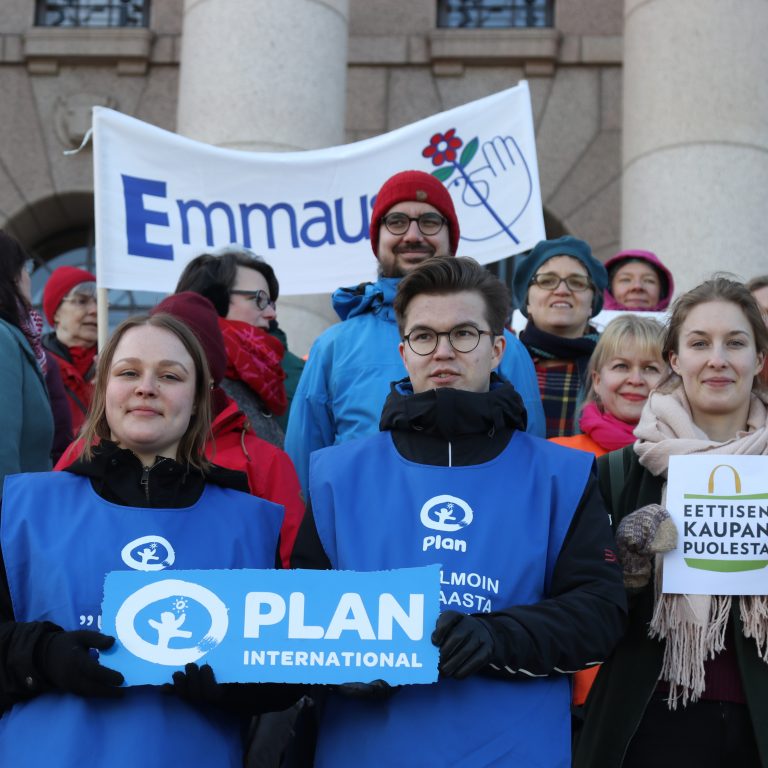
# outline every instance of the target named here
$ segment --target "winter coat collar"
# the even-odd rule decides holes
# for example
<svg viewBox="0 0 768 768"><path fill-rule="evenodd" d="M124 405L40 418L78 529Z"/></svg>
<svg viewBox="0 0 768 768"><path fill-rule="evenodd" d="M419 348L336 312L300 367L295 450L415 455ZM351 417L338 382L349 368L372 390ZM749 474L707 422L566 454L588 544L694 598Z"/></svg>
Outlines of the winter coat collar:
<svg viewBox="0 0 768 768"><path fill-rule="evenodd" d="M398 285L402 278L385 278L381 277L374 283L363 283L357 286L338 288L332 296L332 304L340 319L344 320L367 313L381 314L386 319L394 321L394 311L392 306Z"/></svg>
<svg viewBox="0 0 768 768"><path fill-rule="evenodd" d="M380 423L380 430L403 430L414 431L448 440L471 435L484 434L505 428L509 428L524 431L527 424L527 416L520 396L511 385L493 373L489 392L480 393L448 388L431 390L414 395L410 380L406 378L391 385L391 391L385 403Z"/></svg>

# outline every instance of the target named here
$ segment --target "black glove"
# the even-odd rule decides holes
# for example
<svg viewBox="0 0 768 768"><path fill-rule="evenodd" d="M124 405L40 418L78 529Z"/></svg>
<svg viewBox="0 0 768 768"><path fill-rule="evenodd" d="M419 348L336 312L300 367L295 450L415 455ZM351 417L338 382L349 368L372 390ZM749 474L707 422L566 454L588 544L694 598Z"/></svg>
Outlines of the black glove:
<svg viewBox="0 0 768 768"><path fill-rule="evenodd" d="M124 681L123 675L117 671L101 665L89 649L106 650L114 644L114 637L90 630L62 631L54 631L43 639L39 656L41 669L45 677L55 688L85 697L121 697L125 691L120 687Z"/></svg>
<svg viewBox="0 0 768 768"><path fill-rule="evenodd" d="M165 684L164 689L168 692L172 692L193 706L200 707L212 706L217 707L221 706L224 700L224 691L222 685L217 683L211 666L207 664L200 666L194 663L185 664L184 672L178 671L173 673L173 684Z"/></svg>
<svg viewBox="0 0 768 768"><path fill-rule="evenodd" d="M347 697L354 699L383 700L390 697L399 690L400 686L392 686L384 680L378 679L368 683L347 683L336 686L335 690L339 693Z"/></svg>
<svg viewBox="0 0 768 768"><path fill-rule="evenodd" d="M494 641L490 631L482 619L453 611L445 611L440 614L431 638L432 643L440 648L440 672L445 676L462 679L488 666L494 650Z"/></svg>

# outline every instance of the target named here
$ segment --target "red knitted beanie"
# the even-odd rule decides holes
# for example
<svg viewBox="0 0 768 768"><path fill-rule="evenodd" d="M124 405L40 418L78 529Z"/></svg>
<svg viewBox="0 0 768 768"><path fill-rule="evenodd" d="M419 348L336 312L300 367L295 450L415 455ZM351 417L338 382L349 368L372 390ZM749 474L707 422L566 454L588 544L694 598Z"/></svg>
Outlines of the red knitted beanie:
<svg viewBox="0 0 768 768"><path fill-rule="evenodd" d="M77 285L88 282L96 282L96 276L85 270L70 266L61 266L53 271L47 281L44 288L42 305L44 314L49 324L53 326L55 313L64 297Z"/></svg>
<svg viewBox="0 0 768 768"><path fill-rule="evenodd" d="M450 243L452 254L456 253L460 236L459 225L451 195L443 184L432 175L421 171L411 170L397 173L386 181L377 194L371 217L370 230L370 240L374 254L378 255L378 244L381 219L395 204L406 201L424 202L438 210L448 221Z"/></svg>
<svg viewBox="0 0 768 768"><path fill-rule="evenodd" d="M223 337L218 323L219 318L213 304L205 297L190 290L168 296L150 311L150 315L165 313L173 316L189 327L194 333L204 350L213 381L217 385L223 379L226 371L227 359Z"/></svg>

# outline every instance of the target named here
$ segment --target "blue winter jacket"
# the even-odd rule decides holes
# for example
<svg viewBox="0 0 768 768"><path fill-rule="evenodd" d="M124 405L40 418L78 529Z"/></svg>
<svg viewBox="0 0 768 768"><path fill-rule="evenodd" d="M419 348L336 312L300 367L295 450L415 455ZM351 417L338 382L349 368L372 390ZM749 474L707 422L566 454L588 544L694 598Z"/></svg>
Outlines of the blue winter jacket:
<svg viewBox="0 0 768 768"><path fill-rule="evenodd" d="M392 382L402 379L407 374L398 350L400 340L393 307L394 298L400 278L379 278L377 282L358 287L338 289L333 295L333 305L342 322L329 328L314 342L292 403L284 447L293 461L306 496L310 454L315 450L378 432L381 413ZM527 432L542 437L545 433L544 415L534 368L530 357L523 345L513 334L505 332L507 345L498 373L512 384L523 399L528 415Z"/></svg>

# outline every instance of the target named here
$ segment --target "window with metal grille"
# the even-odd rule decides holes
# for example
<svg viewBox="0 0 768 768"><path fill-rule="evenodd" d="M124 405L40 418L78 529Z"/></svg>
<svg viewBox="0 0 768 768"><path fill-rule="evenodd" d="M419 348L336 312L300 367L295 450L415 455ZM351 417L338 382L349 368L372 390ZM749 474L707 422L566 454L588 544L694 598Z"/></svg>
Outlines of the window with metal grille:
<svg viewBox="0 0 768 768"><path fill-rule="evenodd" d="M437 26L443 28L541 28L552 27L554 23L554 0L507 0L506 2L498 0L438 0L438 15Z"/></svg>
<svg viewBox="0 0 768 768"><path fill-rule="evenodd" d="M43 27L75 27L106 28L147 27L149 22L149 0L37 0L36 6L35 25Z"/></svg>

